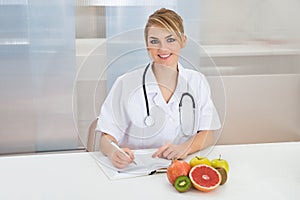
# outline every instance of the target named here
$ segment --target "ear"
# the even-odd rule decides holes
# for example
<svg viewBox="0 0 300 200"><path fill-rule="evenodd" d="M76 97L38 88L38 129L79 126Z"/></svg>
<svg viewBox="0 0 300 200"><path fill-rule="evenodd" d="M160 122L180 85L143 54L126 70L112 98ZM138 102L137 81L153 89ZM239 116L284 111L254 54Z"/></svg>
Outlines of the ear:
<svg viewBox="0 0 300 200"><path fill-rule="evenodd" d="M181 46L181 48L184 48L186 45L187 38L185 34L183 37L183 42Z"/></svg>

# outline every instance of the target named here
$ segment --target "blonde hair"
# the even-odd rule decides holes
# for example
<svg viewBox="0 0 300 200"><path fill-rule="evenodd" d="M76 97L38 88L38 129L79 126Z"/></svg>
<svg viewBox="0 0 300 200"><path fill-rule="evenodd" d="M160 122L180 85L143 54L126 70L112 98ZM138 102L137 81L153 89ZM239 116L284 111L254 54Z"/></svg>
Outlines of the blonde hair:
<svg viewBox="0 0 300 200"><path fill-rule="evenodd" d="M155 25L162 28L166 28L169 32L178 37L181 45L183 45L184 41L184 29L182 17L172 10L164 8L162 8L156 11L151 15L149 17L144 30L144 35L146 44L147 44L148 32L149 28L154 25Z"/></svg>

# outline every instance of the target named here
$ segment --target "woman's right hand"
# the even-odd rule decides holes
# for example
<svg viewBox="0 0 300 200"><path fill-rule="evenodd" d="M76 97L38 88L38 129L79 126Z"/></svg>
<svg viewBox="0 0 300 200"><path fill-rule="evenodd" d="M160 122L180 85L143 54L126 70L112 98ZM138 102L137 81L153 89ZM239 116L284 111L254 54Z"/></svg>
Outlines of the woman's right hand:
<svg viewBox="0 0 300 200"><path fill-rule="evenodd" d="M128 157L126 156L121 152L116 149L112 151L110 155L108 155L108 156L112 163L115 167L121 169L126 167L134 160L134 156L131 150L127 148L121 148L130 156Z"/></svg>

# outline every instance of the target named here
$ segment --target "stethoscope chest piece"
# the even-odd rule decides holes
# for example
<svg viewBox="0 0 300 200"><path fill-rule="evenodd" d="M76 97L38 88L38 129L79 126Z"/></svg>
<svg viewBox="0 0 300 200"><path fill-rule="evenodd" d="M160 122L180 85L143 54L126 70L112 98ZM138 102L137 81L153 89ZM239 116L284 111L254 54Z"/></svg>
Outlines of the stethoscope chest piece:
<svg viewBox="0 0 300 200"><path fill-rule="evenodd" d="M155 122L156 121L152 118L154 117L148 116L146 116L144 121L146 126L153 126Z"/></svg>

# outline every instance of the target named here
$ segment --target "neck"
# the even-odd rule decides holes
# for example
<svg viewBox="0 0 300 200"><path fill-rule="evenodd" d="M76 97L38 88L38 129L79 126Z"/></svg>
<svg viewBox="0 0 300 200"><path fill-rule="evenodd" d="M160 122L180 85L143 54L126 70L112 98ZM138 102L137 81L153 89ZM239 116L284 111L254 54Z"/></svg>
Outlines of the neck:
<svg viewBox="0 0 300 200"><path fill-rule="evenodd" d="M156 64L154 62L153 67L153 72L157 81L158 84L162 92L163 92L163 95L165 95L164 93L168 93L169 95L166 96L171 96L174 92L176 88L178 75L178 70L176 65L176 67L172 67Z"/></svg>

